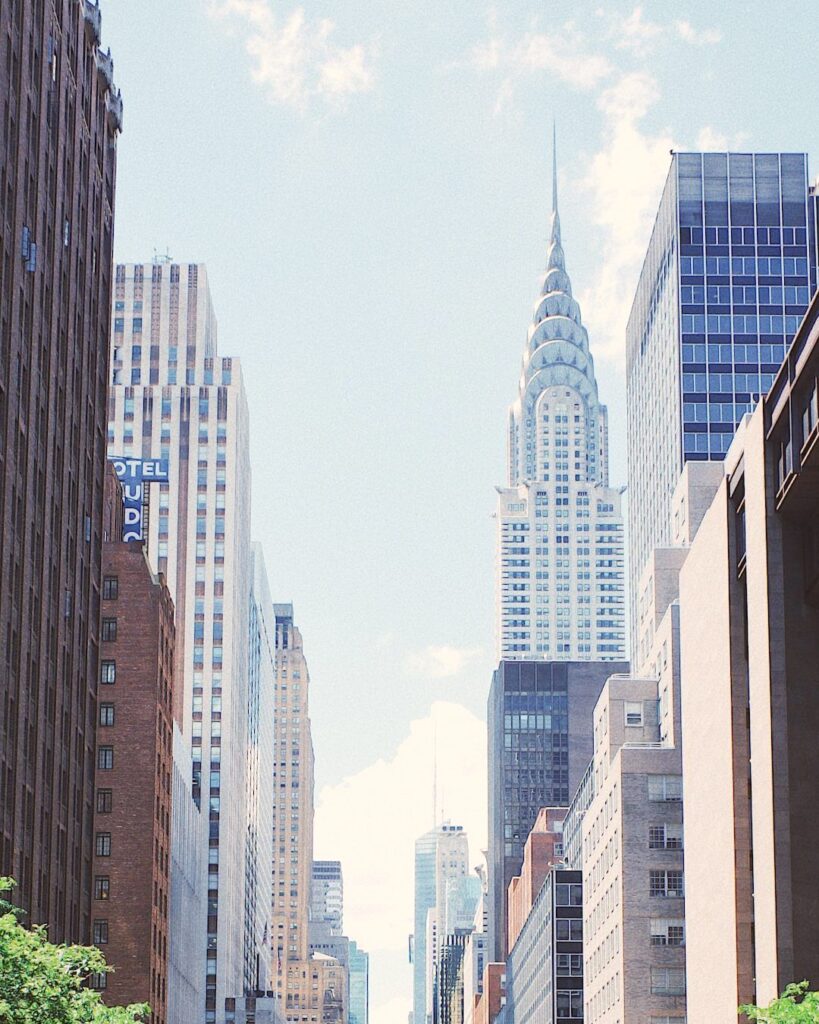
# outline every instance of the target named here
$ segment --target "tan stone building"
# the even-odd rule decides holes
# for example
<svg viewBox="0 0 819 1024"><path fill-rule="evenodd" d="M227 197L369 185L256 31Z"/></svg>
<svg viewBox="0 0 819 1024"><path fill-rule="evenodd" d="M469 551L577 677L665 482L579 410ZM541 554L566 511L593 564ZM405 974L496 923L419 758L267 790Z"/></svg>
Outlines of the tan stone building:
<svg viewBox="0 0 819 1024"><path fill-rule="evenodd" d="M671 542L676 546L654 549L640 578L636 603L637 676L611 676L594 712L595 752L589 784L594 795L582 821L582 859L584 894L585 1021L595 1024L628 1024L646 1021L681 1024L686 1020L686 913L684 895L682 749L679 576L704 513L723 475L720 463L688 463L671 501Z"/></svg>
<svg viewBox="0 0 819 1024"><path fill-rule="evenodd" d="M681 574L683 713L687 740L683 761L686 818L689 1020L734 1021L740 1001L769 1002L788 982L805 978L819 986L819 855L815 819L819 780L819 449L819 300L814 299L769 395L742 424L726 458L724 478L704 519Z"/></svg>
<svg viewBox="0 0 819 1024"><path fill-rule="evenodd" d="M301 1020L302 1009L310 1006L308 926L313 856L314 760L308 705L309 675L300 632L294 624L292 604L276 604L274 608L276 619L276 699L274 737L274 790L272 898L273 986L279 993L288 1019Z"/></svg>

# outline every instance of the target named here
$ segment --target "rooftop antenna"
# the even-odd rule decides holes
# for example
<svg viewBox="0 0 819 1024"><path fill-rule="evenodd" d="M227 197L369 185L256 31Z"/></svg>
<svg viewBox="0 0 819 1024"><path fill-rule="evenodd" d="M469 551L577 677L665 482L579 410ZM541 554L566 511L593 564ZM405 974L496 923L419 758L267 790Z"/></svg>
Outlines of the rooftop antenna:
<svg viewBox="0 0 819 1024"><path fill-rule="evenodd" d="M153 264L169 264L173 261L168 246L165 246L165 253L160 253L156 247L154 247L153 254Z"/></svg>
<svg viewBox="0 0 819 1024"><path fill-rule="evenodd" d="M433 725L433 827L436 828L438 824L437 791L437 724L434 720Z"/></svg>

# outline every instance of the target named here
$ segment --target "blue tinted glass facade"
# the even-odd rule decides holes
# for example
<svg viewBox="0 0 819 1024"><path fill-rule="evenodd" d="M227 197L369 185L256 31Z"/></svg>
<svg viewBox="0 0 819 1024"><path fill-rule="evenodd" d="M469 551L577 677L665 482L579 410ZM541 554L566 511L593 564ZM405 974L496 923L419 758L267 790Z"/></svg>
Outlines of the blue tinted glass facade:
<svg viewBox="0 0 819 1024"><path fill-rule="evenodd" d="M815 248L808 213L807 162L803 154L694 154L676 155L678 189L682 427L683 459L719 459L725 454L739 420L770 387L816 286Z"/></svg>
<svg viewBox="0 0 819 1024"><path fill-rule="evenodd" d="M809 189L806 154L676 153L673 157L627 327L627 404L629 471L629 528L632 640L637 626L637 583L652 549L670 542L670 500L685 461L723 459L739 421L769 388L817 284L815 200Z"/></svg>

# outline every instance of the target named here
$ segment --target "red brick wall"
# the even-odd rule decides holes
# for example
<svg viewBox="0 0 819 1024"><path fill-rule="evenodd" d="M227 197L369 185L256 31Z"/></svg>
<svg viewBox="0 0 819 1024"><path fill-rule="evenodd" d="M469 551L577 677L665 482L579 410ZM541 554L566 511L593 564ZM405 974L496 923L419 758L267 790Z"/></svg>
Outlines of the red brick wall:
<svg viewBox="0 0 819 1024"><path fill-rule="evenodd" d="M98 710L95 815L95 848L92 896L92 936L95 922L108 921L108 942L100 944L115 972L108 977L104 995L106 1003L119 1004L145 1001L152 1005L155 1024L166 1024L171 797L174 631L173 604L163 581L151 575L141 544L115 541L106 544L103 559L102 621L116 619L116 640L101 641L101 661L116 661L116 682L99 687ZM111 833L111 856L99 856L96 851L96 838L101 833ZM100 768L101 747L113 748L113 768ZM108 877L111 887L108 899L98 899L97 880ZM111 812L99 811L100 790L111 790ZM106 704L114 705L114 725L104 725L103 712ZM106 597L106 580L117 580L117 597Z"/></svg>

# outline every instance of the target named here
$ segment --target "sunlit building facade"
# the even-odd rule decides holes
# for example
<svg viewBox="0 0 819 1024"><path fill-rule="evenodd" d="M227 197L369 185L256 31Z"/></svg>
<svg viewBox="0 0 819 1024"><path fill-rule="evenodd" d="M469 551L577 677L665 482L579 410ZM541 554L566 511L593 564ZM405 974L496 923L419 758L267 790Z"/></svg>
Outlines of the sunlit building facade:
<svg viewBox="0 0 819 1024"><path fill-rule="evenodd" d="M498 489L497 522L496 613L497 658L540 658L552 660L623 660L626 654L624 540L620 490L608 485L608 412L599 398L588 337L566 270L558 211L555 168L551 237L544 282L535 307L523 358L518 396L510 409L508 424L508 487Z"/></svg>
<svg viewBox="0 0 819 1024"><path fill-rule="evenodd" d="M632 613L637 602L636 583L653 549L668 544L670 500L686 460L722 460L741 419L770 387L817 284L815 200L808 185L807 155L800 153L674 153L627 326L627 406L629 483L629 548ZM632 635L638 629L632 614Z"/></svg>
<svg viewBox="0 0 819 1024"><path fill-rule="evenodd" d="M250 477L247 403L238 360L218 357L216 323L204 264L159 263L118 265L115 271L108 437L109 456L167 460L169 480L149 487L143 525L151 566L163 574L177 610L174 713L191 745L193 794L208 819L206 932L200 938L201 969L205 984L204 1024L214 1023L225 998L245 991L245 915L248 743L248 654L250 574ZM180 839L172 822L171 847Z"/></svg>
<svg viewBox="0 0 819 1024"><path fill-rule="evenodd" d="M276 603L274 607L276 664L273 784L272 871L272 989L280 995L287 1021L321 1022L321 994L312 989L314 967L310 960L308 932L313 856L314 780L314 758L309 713L309 674L300 631L295 624L292 604ZM323 979L324 969L315 967ZM335 966L330 973L335 977Z"/></svg>

